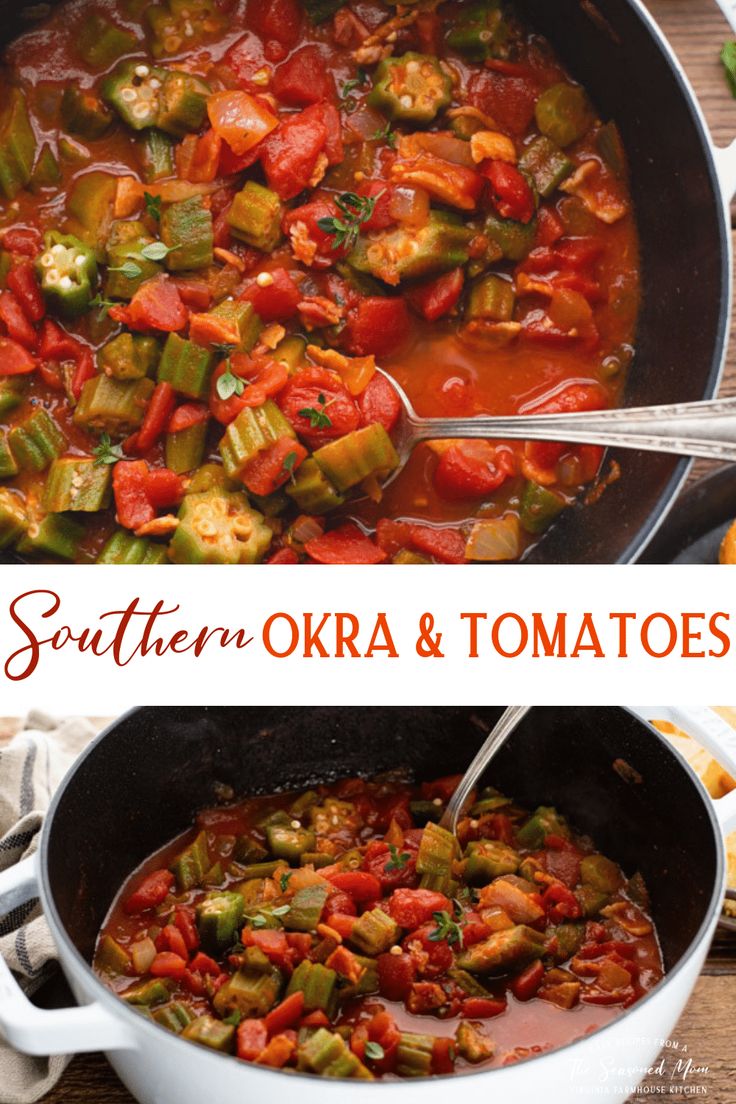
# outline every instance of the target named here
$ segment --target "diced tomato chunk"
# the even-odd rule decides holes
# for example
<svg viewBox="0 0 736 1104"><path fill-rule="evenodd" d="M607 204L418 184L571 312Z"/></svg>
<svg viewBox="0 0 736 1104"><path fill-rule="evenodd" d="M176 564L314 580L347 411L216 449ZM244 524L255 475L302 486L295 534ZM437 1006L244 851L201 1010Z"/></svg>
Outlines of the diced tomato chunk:
<svg viewBox="0 0 736 1104"><path fill-rule="evenodd" d="M0 322L4 327L9 338L23 346L28 350L33 350L37 342L37 334L27 317L16 295L10 289L0 293Z"/></svg>
<svg viewBox="0 0 736 1104"><path fill-rule="evenodd" d="M436 1037L433 1044L432 1059L432 1071L434 1075L450 1074L454 1072L455 1064L455 1042L453 1037Z"/></svg>
<svg viewBox="0 0 736 1104"><path fill-rule="evenodd" d="M176 394L172 386L166 381L158 382L151 395L142 424L136 435L136 451L141 454L147 453L165 431L174 409L176 401Z"/></svg>
<svg viewBox="0 0 736 1104"><path fill-rule="evenodd" d="M32 372L37 367L37 361L25 347L17 342L7 337L0 336L0 377L19 375Z"/></svg>
<svg viewBox="0 0 736 1104"><path fill-rule="evenodd" d="M328 60L317 45L309 44L298 49L276 69L271 84L271 91L281 103L294 107L301 107L333 99L335 95L335 84Z"/></svg>
<svg viewBox="0 0 736 1104"><path fill-rule="evenodd" d="M443 498L450 500L487 496L497 489L514 472L514 459L512 451L507 448L498 448L487 441L464 441L452 445L442 453L434 473L434 484L438 494Z"/></svg>
<svg viewBox="0 0 736 1104"><path fill-rule="evenodd" d="M182 933L186 946L189 951L196 950L200 942L193 909L186 906L177 906L174 913L174 923Z"/></svg>
<svg viewBox="0 0 736 1104"><path fill-rule="evenodd" d="M295 315L302 296L298 286L291 273L282 267L268 271L271 282L262 287L255 279L240 296L241 300L251 302L256 313L264 323L288 320Z"/></svg>
<svg viewBox="0 0 736 1104"><path fill-rule="evenodd" d="M42 239L40 232L34 227L22 226L8 228L2 236L2 244L4 249L11 253L18 254L33 258L41 251Z"/></svg>
<svg viewBox="0 0 736 1104"><path fill-rule="evenodd" d="M204 975L215 976L219 976L220 972L220 968L214 959L200 951L191 960L190 965L190 969Z"/></svg>
<svg viewBox="0 0 736 1104"><path fill-rule="evenodd" d="M535 960L509 983L509 988L517 1000L524 1001L531 999L536 993L544 977L544 966L541 960Z"/></svg>
<svg viewBox="0 0 736 1104"><path fill-rule="evenodd" d="M361 356L372 354L378 357L389 355L397 350L409 336L411 323L407 308L403 299L377 296L369 296L360 300L357 306L348 313L348 320L342 335L344 346L349 353Z"/></svg>
<svg viewBox="0 0 736 1104"><path fill-rule="evenodd" d="M452 903L444 894L426 889L415 889L399 888L394 892L389 900L388 907L389 913L399 926L408 930L416 929L430 920L434 912L446 911L452 914Z"/></svg>
<svg viewBox="0 0 736 1104"><path fill-rule="evenodd" d="M375 199L373 210L369 218L362 222L361 227L363 232L370 232L385 229L392 225L396 221L390 212L390 208L393 186L388 182L381 180L368 180L361 183L357 189L357 194L366 197Z"/></svg>
<svg viewBox="0 0 736 1104"><path fill-rule="evenodd" d="M402 943L402 948L413 958L415 966L419 975L430 980L442 976L452 965L454 960L452 949L446 939L429 938L436 933L437 925L431 921L405 937Z"/></svg>
<svg viewBox="0 0 736 1104"><path fill-rule="evenodd" d="M144 460L137 461L118 461L113 468L113 490L118 521L123 527L134 530L151 521L155 516L155 511L147 493L146 484L148 468Z"/></svg>
<svg viewBox="0 0 736 1104"><path fill-rule="evenodd" d="M411 525L411 544L417 551L424 552L442 562L459 564L465 562L465 539L459 530L448 528L434 528L430 526L418 525Z"/></svg>
<svg viewBox="0 0 736 1104"><path fill-rule="evenodd" d="M176 284L165 276L161 275L143 283L135 293L129 305L111 307L108 313L110 317L136 331L157 330L164 332L175 332L184 328L188 319L188 313L179 294Z"/></svg>
<svg viewBox="0 0 736 1104"><path fill-rule="evenodd" d="M532 120L540 88L531 75L511 75L489 69L475 74L470 78L468 86L468 99L471 104L496 120L500 127L515 136L523 136Z"/></svg>
<svg viewBox="0 0 736 1104"><path fill-rule="evenodd" d="M261 160L268 185L273 190L284 200L292 199L307 187L316 167L318 156L325 146L328 136L328 128L317 114L305 110L283 120L277 128L262 143Z"/></svg>
<svg viewBox="0 0 736 1104"><path fill-rule="evenodd" d="M463 1003L461 1014L463 1018L483 1019L498 1015L505 1011L507 1006L505 1001L493 998L469 997Z"/></svg>
<svg viewBox="0 0 736 1104"><path fill-rule="evenodd" d="M266 496L272 493L290 479L292 474L307 457L308 449L293 437L283 437L267 448L261 451L249 460L241 473L241 479L248 490L255 495Z"/></svg>
<svg viewBox="0 0 736 1104"><path fill-rule="evenodd" d="M268 1032L264 1020L260 1019L250 1018L241 1021L237 1029L237 1054L239 1058L248 1061L255 1061L268 1043Z"/></svg>
<svg viewBox="0 0 736 1104"><path fill-rule="evenodd" d="M500 160L482 162L481 171L490 183L493 203L501 218L510 219L523 223L529 223L535 212L535 201L531 186L516 167Z"/></svg>
<svg viewBox="0 0 736 1104"><path fill-rule="evenodd" d="M302 21L302 9L298 0L248 0L246 15L247 26L262 38L265 45L273 41L286 48L294 47L298 39Z"/></svg>
<svg viewBox="0 0 736 1104"><path fill-rule="evenodd" d="M345 871L331 874L327 878L336 888L349 896L354 901L358 903L365 903L380 897L381 893L381 886L379 880L371 873L360 871Z"/></svg>
<svg viewBox="0 0 736 1104"><path fill-rule="evenodd" d="M162 904L174 885L174 876L169 870L161 869L148 874L134 892L126 899L123 906L126 914L133 915Z"/></svg>
<svg viewBox="0 0 736 1104"><path fill-rule="evenodd" d="M303 991L297 991L286 998L265 1016L265 1025L269 1035L277 1034L289 1028L296 1026L302 1014L304 1007L304 995Z"/></svg>
<svg viewBox="0 0 736 1104"><path fill-rule="evenodd" d="M208 420L209 416L208 408L203 403L187 402L177 407L169 419L166 429L167 433L177 433Z"/></svg>
<svg viewBox="0 0 736 1104"><path fill-rule="evenodd" d="M324 564L373 564L382 562L386 557L385 553L353 523L347 523L305 543L305 551L316 562Z"/></svg>
<svg viewBox="0 0 736 1104"><path fill-rule="evenodd" d="M359 409L337 374L318 366L306 366L295 373L278 396L278 404L298 434L311 448L316 448L358 428L361 421ZM308 412L322 413L330 423L325 425L323 417L317 425L315 415Z"/></svg>
<svg viewBox="0 0 736 1104"><path fill-rule="evenodd" d="M379 992L388 1000L400 1001L404 1000L416 978L416 969L415 964L410 954L402 952L398 955L387 953L379 955L376 960L378 974Z"/></svg>
<svg viewBox="0 0 736 1104"><path fill-rule="evenodd" d="M433 322L446 315L456 306L462 292L464 284L464 271L461 267L433 279L409 288L405 294L410 306L422 317L428 321Z"/></svg>
<svg viewBox="0 0 736 1104"><path fill-rule="evenodd" d="M266 564L289 564L291 565L299 563L299 557L295 551L288 547L284 547L268 557Z"/></svg>
<svg viewBox="0 0 736 1104"><path fill-rule="evenodd" d="M38 322L44 318L46 311L45 302L35 273L34 264L30 261L25 261L14 266L8 274L6 282L7 288L14 293L29 321Z"/></svg>
<svg viewBox="0 0 736 1104"><path fill-rule="evenodd" d="M156 955L149 969L149 973L154 977L166 977L176 979L181 979L187 971L187 962L185 958L172 952L161 952Z"/></svg>
<svg viewBox="0 0 736 1104"><path fill-rule="evenodd" d="M188 958L188 950L183 936L179 928L171 924L167 924L161 931L156 941L156 947L158 951L163 952L168 950L185 960Z"/></svg>

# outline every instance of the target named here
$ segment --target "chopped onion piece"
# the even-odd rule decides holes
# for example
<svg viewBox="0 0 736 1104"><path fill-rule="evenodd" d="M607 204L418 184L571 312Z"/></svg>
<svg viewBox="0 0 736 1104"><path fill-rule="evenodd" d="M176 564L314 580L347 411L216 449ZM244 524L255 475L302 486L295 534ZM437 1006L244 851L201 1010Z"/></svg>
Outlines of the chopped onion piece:
<svg viewBox="0 0 736 1104"><path fill-rule="evenodd" d="M423 189L406 186L400 186L393 189L389 203L389 212L392 218L398 222L415 226L422 226L426 224L429 218L430 208L429 194Z"/></svg>
<svg viewBox="0 0 736 1104"><path fill-rule="evenodd" d="M467 542L465 555L468 560L487 562L500 562L516 559L520 553L520 526L518 518L514 515L507 515L502 518L480 520L474 524Z"/></svg>

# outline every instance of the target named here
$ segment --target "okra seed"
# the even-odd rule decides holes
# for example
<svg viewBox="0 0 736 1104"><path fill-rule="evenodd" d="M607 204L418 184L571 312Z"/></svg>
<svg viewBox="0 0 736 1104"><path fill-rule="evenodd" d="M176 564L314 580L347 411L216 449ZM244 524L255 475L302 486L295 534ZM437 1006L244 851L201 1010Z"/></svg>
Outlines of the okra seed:
<svg viewBox="0 0 736 1104"><path fill-rule="evenodd" d="M184 26L184 32L186 37L192 37L194 34L194 29L191 22L186 22Z"/></svg>
<svg viewBox="0 0 736 1104"><path fill-rule="evenodd" d="M272 285L274 281L273 276L267 272L260 272L256 278L256 283L259 287L264 288Z"/></svg>
<svg viewBox="0 0 736 1104"><path fill-rule="evenodd" d="M264 67L258 70L252 77L252 81L259 86L264 86L268 85L270 78L269 70Z"/></svg>
<svg viewBox="0 0 736 1104"><path fill-rule="evenodd" d="M295 819L291 821L291 827L294 829L298 829L302 826L299 820Z"/></svg>
<svg viewBox="0 0 736 1104"><path fill-rule="evenodd" d="M47 286L54 285L58 283L60 279L60 275L57 270L51 269L47 274L45 278Z"/></svg>
<svg viewBox="0 0 736 1104"><path fill-rule="evenodd" d="M408 62L406 66L406 73L414 73L419 71L420 67L419 62L413 60Z"/></svg>
<svg viewBox="0 0 736 1104"><path fill-rule="evenodd" d="M149 74L149 66L142 64L136 67L134 73L135 71L136 76L143 78L147 77Z"/></svg>
<svg viewBox="0 0 736 1104"><path fill-rule="evenodd" d="M138 103L133 109L133 115L137 118L144 118L148 117L150 113L150 106L144 102L142 103Z"/></svg>
<svg viewBox="0 0 736 1104"><path fill-rule="evenodd" d="M86 262L85 256L81 254L78 254L74 261L75 266L81 269L85 266Z"/></svg>
<svg viewBox="0 0 736 1104"><path fill-rule="evenodd" d="M432 803L436 806L440 807L442 804L442 800L438 797L436 797L433 801Z"/></svg>
<svg viewBox="0 0 736 1104"><path fill-rule="evenodd" d="M407 108L411 108L413 105L413 99L411 95L406 94L400 97L400 102L403 107Z"/></svg>
<svg viewBox="0 0 736 1104"><path fill-rule="evenodd" d="M71 279L68 275L65 275L60 278L59 285L61 289L65 290L69 290L72 286L73 283Z"/></svg>
<svg viewBox="0 0 736 1104"><path fill-rule="evenodd" d="M474 819L470 821L470 826L473 828L477 828L479 825L479 821Z"/></svg>
<svg viewBox="0 0 736 1104"><path fill-rule="evenodd" d="M60 243L58 243L52 246L50 251L53 256L57 258L66 251L64 246Z"/></svg>
<svg viewBox="0 0 736 1104"><path fill-rule="evenodd" d="M178 35L171 35L164 40L164 48L166 52L173 53L177 51L181 44L181 37Z"/></svg>
<svg viewBox="0 0 736 1104"><path fill-rule="evenodd" d="M155 90L159 89L161 86L161 81L155 78L152 78L149 83L150 89Z"/></svg>
<svg viewBox="0 0 736 1104"><path fill-rule="evenodd" d="M47 252L48 253L43 254L40 261L41 266L47 268L54 264L54 259L51 254Z"/></svg>
<svg viewBox="0 0 736 1104"><path fill-rule="evenodd" d="M402 948L398 944L392 946L389 953L395 956L398 956L402 954Z"/></svg>
<svg viewBox="0 0 736 1104"><path fill-rule="evenodd" d="M120 98L127 103L131 103L138 99L138 91L131 86L125 86L120 92Z"/></svg>

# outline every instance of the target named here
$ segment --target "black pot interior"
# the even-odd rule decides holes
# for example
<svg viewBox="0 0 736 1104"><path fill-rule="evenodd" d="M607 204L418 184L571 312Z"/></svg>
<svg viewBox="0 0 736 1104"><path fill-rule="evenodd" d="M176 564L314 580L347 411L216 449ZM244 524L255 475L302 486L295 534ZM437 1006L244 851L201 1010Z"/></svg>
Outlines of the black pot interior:
<svg viewBox="0 0 736 1104"><path fill-rule="evenodd" d="M677 75L629 0L542 0L519 0L529 21L550 39L575 76L588 88L603 118L614 118L621 128L630 159L642 246L644 293L635 360L625 400L632 405L707 398L713 396L723 346L728 295L727 246L719 199L705 137ZM629 452L617 455L623 475L593 506L568 510L528 557L528 562L627 562L637 555L674 495L686 462L652 454ZM7 41L28 23L28 14L39 6L0 0L1 40Z"/></svg>
<svg viewBox="0 0 736 1104"><path fill-rule="evenodd" d="M49 887L60 921L81 954L90 960L97 932L113 898L127 876L154 850L191 825L196 810L216 803L215 783L226 783L241 797L359 774L367 776L396 767L408 767L419 780L465 769L499 710L491 708L328 707L145 708L126 714L87 754L62 792L50 824L47 844ZM534 708L498 756L487 779L529 807L553 803L631 874L640 869L649 887L667 968L672 967L694 939L712 901L718 861L711 816L699 787L664 740L622 708Z"/></svg>

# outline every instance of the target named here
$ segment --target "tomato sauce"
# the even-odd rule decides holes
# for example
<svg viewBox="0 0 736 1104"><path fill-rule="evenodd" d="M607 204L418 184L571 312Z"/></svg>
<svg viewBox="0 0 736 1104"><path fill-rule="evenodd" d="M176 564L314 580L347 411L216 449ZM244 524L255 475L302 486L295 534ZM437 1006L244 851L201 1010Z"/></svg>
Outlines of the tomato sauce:
<svg viewBox="0 0 736 1104"><path fill-rule="evenodd" d="M422 443L394 479L391 439L399 408L375 372L376 362L401 384L419 414L438 417L604 408L618 404L633 351L639 302L638 241L623 149L614 122L603 120L542 38L495 7L453 2L402 18L378 0L326 6L294 0L196 0L184 18L172 2L164 25L153 25L136 0L67 0L6 48L0 72L0 139L17 125L19 90L32 134L32 180L12 165L5 186L0 142L0 331L9 403L0 394L0 422L12 460L0 494L0 543L31 557L107 562L453 562L519 559L599 475L603 455L598 449L518 442ZM11 273L30 262L40 283L52 262L50 233L98 251L87 304L70 312L58 290L43 288L45 318L32 317ZM136 287L176 285L186 323L174 332L210 360L193 387L171 363L172 334L137 304ZM119 93L133 64L148 76L131 76L128 97L156 96L163 80L199 80L200 114L141 128ZM103 172L116 186L104 236L74 200L89 174ZM143 333L156 339L154 361L130 378L112 359L121 338ZM57 439L45 461L29 462L21 434L38 410L49 414ZM205 226L201 258L174 235L178 210L191 197ZM217 311L250 303L260 324L245 344L232 343ZM195 403L205 421L185 442L167 429L172 407ZM119 235L136 240L122 261L138 269L128 292L111 280ZM142 153L153 132L163 135L169 163L153 177ZM49 320L77 342L76 351L44 354ZM278 213L269 236L244 225L258 202ZM150 472L174 466L169 499L161 503L151 489ZM262 440L243 435L244 407L267 420ZM69 541L37 537L49 514L52 530L74 522ZM33 331L23 339L2 304L25 311ZM157 420L151 387L173 389L166 415ZM81 501L63 480L91 480L97 491ZM134 405L123 418L108 405L127 393ZM102 55L90 47L90 27L101 41L114 44ZM144 242L154 246L153 269L141 269ZM82 354L88 356L88 378L72 382ZM113 395L100 398L99 375L111 377ZM38 177L43 155L54 163L50 178ZM18 232L35 235L35 245L19 244ZM142 417L147 447L135 444ZM69 104L72 89L90 102ZM237 458L225 455L234 434Z"/></svg>

